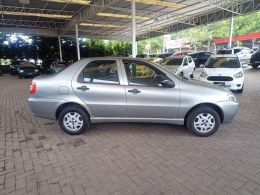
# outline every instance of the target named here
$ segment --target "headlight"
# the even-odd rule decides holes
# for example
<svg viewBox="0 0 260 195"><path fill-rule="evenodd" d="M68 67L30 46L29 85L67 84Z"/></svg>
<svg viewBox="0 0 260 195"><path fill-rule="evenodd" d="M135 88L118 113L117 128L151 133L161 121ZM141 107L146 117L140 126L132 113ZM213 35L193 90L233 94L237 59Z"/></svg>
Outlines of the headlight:
<svg viewBox="0 0 260 195"><path fill-rule="evenodd" d="M232 94L227 94L229 98L230 102L231 101L237 102L236 97Z"/></svg>
<svg viewBox="0 0 260 195"><path fill-rule="evenodd" d="M243 72L241 71L239 72L233 76L235 77L233 78L239 78L243 77Z"/></svg>
<svg viewBox="0 0 260 195"><path fill-rule="evenodd" d="M22 73L25 71L23 70L18 71L21 73Z"/></svg>
<svg viewBox="0 0 260 195"><path fill-rule="evenodd" d="M35 72L38 72L40 70L36 69L35 68Z"/></svg>
<svg viewBox="0 0 260 195"><path fill-rule="evenodd" d="M208 75L206 73L202 71L200 75L200 77L206 78Z"/></svg>

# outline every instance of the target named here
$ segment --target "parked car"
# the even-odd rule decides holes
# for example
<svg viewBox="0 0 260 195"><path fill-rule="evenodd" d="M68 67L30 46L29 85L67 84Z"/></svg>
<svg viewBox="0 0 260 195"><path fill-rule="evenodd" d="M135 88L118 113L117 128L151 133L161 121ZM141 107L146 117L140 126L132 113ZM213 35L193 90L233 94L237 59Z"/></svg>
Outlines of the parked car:
<svg viewBox="0 0 260 195"><path fill-rule="evenodd" d="M27 62L26 60L14 60L16 61L12 61L10 67L10 68L11 75L17 75L17 69L20 64L20 63Z"/></svg>
<svg viewBox="0 0 260 195"><path fill-rule="evenodd" d="M187 77L194 78L195 64L191 57L189 56L174 56L176 57L167 58L167 59L164 66L170 70L171 70L177 74L178 75L182 77Z"/></svg>
<svg viewBox="0 0 260 195"><path fill-rule="evenodd" d="M80 134L86 131L92 123L111 122L140 122L165 123L182 125L186 124L190 132L198 136L209 136L215 133L218 129L221 123L228 123L232 122L239 108L239 104L236 100L235 96L227 89L202 82L193 80L183 79L168 69L153 63L148 60L132 58L114 58L89 58L81 60L68 67L59 73L45 77L37 77L33 79L30 88L30 98L28 99L29 107L35 116L41 117L58 121L61 129L68 134ZM139 66L145 67L149 70L150 76L144 77L139 77L136 73ZM109 72L114 66L117 71ZM102 71L99 70L101 66ZM103 69L107 67L106 71Z"/></svg>
<svg viewBox="0 0 260 195"><path fill-rule="evenodd" d="M1 64L0 67L0 77L2 72L1 71Z"/></svg>
<svg viewBox="0 0 260 195"><path fill-rule="evenodd" d="M260 50L256 51L253 55L252 53L250 60L250 65L254 68L258 68L258 67L260 64Z"/></svg>
<svg viewBox="0 0 260 195"><path fill-rule="evenodd" d="M57 62L53 63L55 62L53 62L50 67L51 71L51 73L57 73L62 70L68 66L68 63L61 61Z"/></svg>
<svg viewBox="0 0 260 195"><path fill-rule="evenodd" d="M35 77L40 75L38 67L34 64L29 62L21 62L17 68L17 74L20 80L23 77Z"/></svg>
<svg viewBox="0 0 260 195"><path fill-rule="evenodd" d="M236 54L240 60L242 64L246 63L249 64L250 62L251 55L255 52L250 49L246 47L231 47L229 48L219 49L216 54Z"/></svg>
<svg viewBox="0 0 260 195"><path fill-rule="evenodd" d="M158 56L158 58L162 58L164 60L168 57L172 56L175 52L171 53L163 53Z"/></svg>
<svg viewBox="0 0 260 195"><path fill-rule="evenodd" d="M202 72L201 72L199 80L213 84L219 85L223 87L225 87L231 90L235 90L239 93L243 93L244 83L244 73L242 68L249 66L245 64L241 65L239 58L235 55L212 55L209 59L205 65Z"/></svg>
<svg viewBox="0 0 260 195"><path fill-rule="evenodd" d="M50 67L55 61L56 60L49 59L44 61L43 61L40 67L40 70L41 74L46 73L51 73L51 67Z"/></svg>
<svg viewBox="0 0 260 195"><path fill-rule="evenodd" d="M149 54L139 54L135 56L137 57L135 58L147 58L145 59L149 58Z"/></svg>
<svg viewBox="0 0 260 195"><path fill-rule="evenodd" d="M178 52L173 54L172 56L181 56L188 55L194 53L193 51L181 51L183 52Z"/></svg>
<svg viewBox="0 0 260 195"><path fill-rule="evenodd" d="M198 66L202 64L204 65L210 56L214 54L210 52L199 52L197 53L189 54L187 55L191 56L194 62L196 67L200 67Z"/></svg>

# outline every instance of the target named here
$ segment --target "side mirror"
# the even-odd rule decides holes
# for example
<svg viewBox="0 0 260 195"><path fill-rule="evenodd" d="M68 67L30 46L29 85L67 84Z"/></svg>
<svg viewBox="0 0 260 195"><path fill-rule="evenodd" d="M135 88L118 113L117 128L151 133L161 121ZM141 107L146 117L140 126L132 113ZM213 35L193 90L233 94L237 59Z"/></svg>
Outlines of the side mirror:
<svg viewBox="0 0 260 195"><path fill-rule="evenodd" d="M248 66L248 64L242 64L242 68L247 68Z"/></svg>
<svg viewBox="0 0 260 195"><path fill-rule="evenodd" d="M172 81L166 80L162 80L164 81L161 81L162 86L168 88L174 88L175 87L175 83Z"/></svg>
<svg viewBox="0 0 260 195"><path fill-rule="evenodd" d="M200 64L199 67L203 68L205 66L202 64Z"/></svg>

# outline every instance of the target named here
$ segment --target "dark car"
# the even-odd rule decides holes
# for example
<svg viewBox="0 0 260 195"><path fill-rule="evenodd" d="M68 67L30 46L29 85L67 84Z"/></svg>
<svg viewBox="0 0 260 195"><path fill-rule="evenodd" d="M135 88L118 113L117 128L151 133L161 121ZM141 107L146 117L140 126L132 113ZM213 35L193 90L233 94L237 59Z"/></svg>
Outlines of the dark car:
<svg viewBox="0 0 260 195"><path fill-rule="evenodd" d="M23 77L35 77L40 75L39 70L37 66L32 63L26 62L21 62L18 67L17 70L17 74L20 80Z"/></svg>
<svg viewBox="0 0 260 195"><path fill-rule="evenodd" d="M50 67L51 69L51 73L58 73L59 72L68 66L68 63L63 61L57 61L59 62L52 63Z"/></svg>
<svg viewBox="0 0 260 195"><path fill-rule="evenodd" d="M250 65L254 68L258 68L258 67L260 64L260 50L256 51L253 55L252 53L250 60Z"/></svg>
<svg viewBox="0 0 260 195"><path fill-rule="evenodd" d="M55 62L55 60L49 59L44 61L43 61L40 67L40 71L42 74L45 73L51 73L52 69L51 71L51 64L52 66Z"/></svg>
<svg viewBox="0 0 260 195"><path fill-rule="evenodd" d="M163 53L159 55L158 58L162 58L164 61L165 59L166 58L173 55L175 53Z"/></svg>
<svg viewBox="0 0 260 195"><path fill-rule="evenodd" d="M200 64L203 64L204 65L210 56L214 54L210 52L199 52L197 53L190 54L188 55L192 57L194 62L195 62L195 66L198 67L199 67Z"/></svg>
<svg viewBox="0 0 260 195"><path fill-rule="evenodd" d="M27 62L26 60L15 60L14 62L13 60L10 66L11 75L16 75L17 73L17 69L20 63Z"/></svg>

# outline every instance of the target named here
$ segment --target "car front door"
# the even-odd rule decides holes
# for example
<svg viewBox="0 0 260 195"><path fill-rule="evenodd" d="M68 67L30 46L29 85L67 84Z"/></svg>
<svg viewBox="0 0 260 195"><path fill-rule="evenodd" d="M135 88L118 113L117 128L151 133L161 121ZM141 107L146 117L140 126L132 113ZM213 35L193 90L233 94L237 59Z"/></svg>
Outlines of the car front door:
<svg viewBox="0 0 260 195"><path fill-rule="evenodd" d="M188 61L188 58L186 57L184 57L183 62L183 75L187 77L191 71L190 68L191 67Z"/></svg>
<svg viewBox="0 0 260 195"><path fill-rule="evenodd" d="M165 74L154 66L146 62L135 60L123 60L124 71L125 85L127 104L127 117L132 118L139 118L170 119L177 118L179 109L179 98L180 94L179 89L179 81L180 80L176 79L174 88L168 88L164 87L160 84L162 80L170 80Z"/></svg>
<svg viewBox="0 0 260 195"><path fill-rule="evenodd" d="M241 52L243 57L242 63L243 65L243 61L245 63L250 63L250 59L252 55L254 52L251 50L243 48Z"/></svg>
<svg viewBox="0 0 260 195"><path fill-rule="evenodd" d="M83 66L77 76L73 79L72 86L75 93L89 108L93 116L98 117L126 117L126 101L125 90L124 85L120 85L122 82L122 75L117 73L122 72L118 68L118 60L94 60Z"/></svg>

